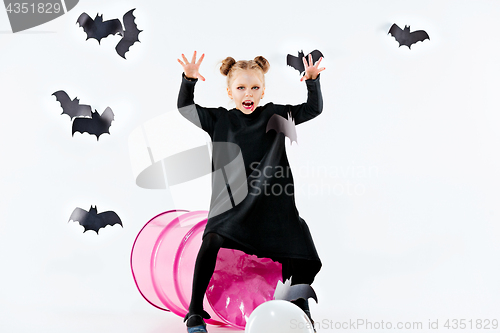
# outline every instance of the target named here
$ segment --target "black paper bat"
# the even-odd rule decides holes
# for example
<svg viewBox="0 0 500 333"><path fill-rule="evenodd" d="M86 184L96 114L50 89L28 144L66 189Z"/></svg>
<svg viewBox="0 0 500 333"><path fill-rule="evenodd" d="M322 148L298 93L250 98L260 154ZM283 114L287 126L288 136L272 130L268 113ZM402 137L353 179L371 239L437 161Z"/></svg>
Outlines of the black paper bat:
<svg viewBox="0 0 500 333"><path fill-rule="evenodd" d="M86 105L80 104L78 98L71 100L67 93L61 90L53 93L56 99L60 103L63 110L62 114L66 114L70 116L71 120L72 118L81 116L86 117L91 117L92 110L90 106Z"/></svg>
<svg viewBox="0 0 500 333"><path fill-rule="evenodd" d="M300 298L305 298L303 299L307 300L312 297L316 302L318 302L316 294L313 288L308 284L301 284L291 285L290 278L283 283L279 280L276 287L274 295L274 299L279 300L295 301Z"/></svg>
<svg viewBox="0 0 500 333"><path fill-rule="evenodd" d="M125 29L123 37L120 41L115 48L118 54L125 59L125 53L128 52L130 47L136 42L140 42L138 38L139 33L143 31L138 29L135 23L135 18L133 14L134 8L126 13L123 17L123 22Z"/></svg>
<svg viewBox="0 0 500 333"><path fill-rule="evenodd" d="M412 45L419 41L423 41L426 39L430 39L429 35L423 30L414 31L410 33L410 26L406 26L403 31L397 24L393 24L390 29L388 33L392 35L399 43L399 47L403 45L409 46L410 50Z"/></svg>
<svg viewBox="0 0 500 333"><path fill-rule="evenodd" d="M72 129L72 136L75 132L79 132L83 133L86 132L90 134L96 135L98 141L100 135L104 133L109 133L109 129L114 118L114 114L111 109L112 108L107 107L101 116L97 111L91 113L91 118L78 118L74 119Z"/></svg>
<svg viewBox="0 0 500 333"><path fill-rule="evenodd" d="M99 229L111 225L119 224L123 227L121 220L117 214L113 211L108 211L100 213L97 213L96 206L92 206L88 212L82 208L76 207L69 218L68 222L72 220L77 222L85 228L84 232L90 230L94 230L98 234Z"/></svg>
<svg viewBox="0 0 500 333"><path fill-rule="evenodd" d="M87 35L87 39L92 38L96 39L100 43L101 39L106 37L112 34L123 34L123 28L121 23L119 19L115 19L103 21L102 16L97 14L94 20L85 12L78 17L77 22L84 30Z"/></svg>
<svg viewBox="0 0 500 333"><path fill-rule="evenodd" d="M292 67L297 70L298 70L301 75L305 74L305 69L303 61L303 58L306 57L307 62L308 60L309 54L305 56L304 55L303 51L299 51L301 52L298 52L298 57L293 56L289 54L287 56L287 65ZM323 55L319 50L315 50L310 53L312 55L313 63L313 64L320 59Z"/></svg>
<svg viewBox="0 0 500 333"><path fill-rule="evenodd" d="M273 114L269 120L266 129L266 133L271 130L274 130L278 133L282 133L290 139L290 144L295 141L297 144L297 135L294 121L290 113L288 113L288 120L277 114Z"/></svg>

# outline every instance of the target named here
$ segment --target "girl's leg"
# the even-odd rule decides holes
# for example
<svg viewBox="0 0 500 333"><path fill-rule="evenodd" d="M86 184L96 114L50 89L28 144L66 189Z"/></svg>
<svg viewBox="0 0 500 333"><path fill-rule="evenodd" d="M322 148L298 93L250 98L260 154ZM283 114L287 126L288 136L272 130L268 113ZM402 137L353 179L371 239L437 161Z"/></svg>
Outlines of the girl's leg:
<svg viewBox="0 0 500 333"><path fill-rule="evenodd" d="M319 271L321 267L321 263L316 261L299 259L286 259L282 265L282 273L283 281L291 277L291 285L300 284L312 284L316 275ZM300 298L292 302L301 308L307 315L312 322L314 331L316 332L314 325L314 322L311 316L308 303L308 299Z"/></svg>
<svg viewBox="0 0 500 333"><path fill-rule="evenodd" d="M224 238L216 233L208 233L204 238L196 260L194 272L191 302L189 308L189 314L203 314L203 301L206 290L214 271L218 252L224 242ZM186 324L189 327L203 324L202 318L195 316L190 318Z"/></svg>

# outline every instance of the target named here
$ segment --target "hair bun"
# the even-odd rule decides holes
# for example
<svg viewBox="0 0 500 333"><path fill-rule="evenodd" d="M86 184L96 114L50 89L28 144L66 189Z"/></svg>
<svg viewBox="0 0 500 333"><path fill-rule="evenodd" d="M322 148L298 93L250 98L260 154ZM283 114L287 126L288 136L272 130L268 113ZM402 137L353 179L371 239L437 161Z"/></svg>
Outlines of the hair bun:
<svg viewBox="0 0 500 333"><path fill-rule="evenodd" d="M220 72L225 76L227 76L232 66L236 63L235 59L231 57L226 57L222 62L222 64L220 68Z"/></svg>
<svg viewBox="0 0 500 333"><path fill-rule="evenodd" d="M258 56L254 58L254 60L262 69L264 74L267 73L270 67L270 65L268 61L262 56Z"/></svg>

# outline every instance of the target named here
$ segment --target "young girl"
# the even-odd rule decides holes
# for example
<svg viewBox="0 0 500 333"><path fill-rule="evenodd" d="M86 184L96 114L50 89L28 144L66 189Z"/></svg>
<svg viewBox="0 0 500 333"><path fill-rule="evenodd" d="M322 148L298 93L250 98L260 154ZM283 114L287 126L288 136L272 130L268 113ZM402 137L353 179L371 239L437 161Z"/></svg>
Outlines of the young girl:
<svg viewBox="0 0 500 333"><path fill-rule="evenodd" d="M196 61L196 50L190 63L183 53L183 61L178 59L184 70L178 101L178 107L181 114L209 134L213 142L212 163L212 195L209 216L195 266L191 302L185 319L189 333L207 332L204 320L211 317L203 309L203 298L214 270L218 251L221 247L240 250L246 253L273 259L282 263L282 275L283 281L291 277L293 284L311 284L322 266L307 225L296 209L293 190L293 180L285 149L285 135L272 130L266 132L268 121L275 113L287 119L290 112L296 125L316 117L322 110L322 98L319 81L319 73L326 68L319 68L320 59L314 66L310 55L308 63L304 58L305 73L301 80L305 80L308 91L307 103L293 106L269 103L258 106L265 93L264 75L271 65L261 55L250 61L236 61L230 56L223 61L220 70L227 78L227 92L229 97L234 100L235 108L228 110L221 108L205 108L194 103L194 88L198 79L206 80L198 71L205 54ZM294 302L310 316L307 300L301 298ZM230 161L236 161L239 153L243 157L243 164L239 167ZM243 176L244 182L238 182Z"/></svg>

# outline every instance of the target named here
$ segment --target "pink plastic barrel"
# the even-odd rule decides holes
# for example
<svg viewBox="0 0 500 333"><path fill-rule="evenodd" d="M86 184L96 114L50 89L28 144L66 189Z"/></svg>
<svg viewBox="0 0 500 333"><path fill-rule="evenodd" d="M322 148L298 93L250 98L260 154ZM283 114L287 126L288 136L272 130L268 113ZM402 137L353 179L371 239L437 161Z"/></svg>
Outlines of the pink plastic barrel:
<svg viewBox="0 0 500 333"><path fill-rule="evenodd" d="M163 310L170 311L182 317L188 312L195 260L202 241L202 236L207 220L208 211L197 211L171 210L158 215L146 223L137 236L132 249L131 258L132 273L138 289L145 299L154 306ZM243 330L253 309L267 300L272 300L277 281L281 279L281 264L268 259L249 255L237 250L221 249L218 255L215 271L207 289L204 305L205 309L212 317L207 323L216 324L228 324Z"/></svg>

